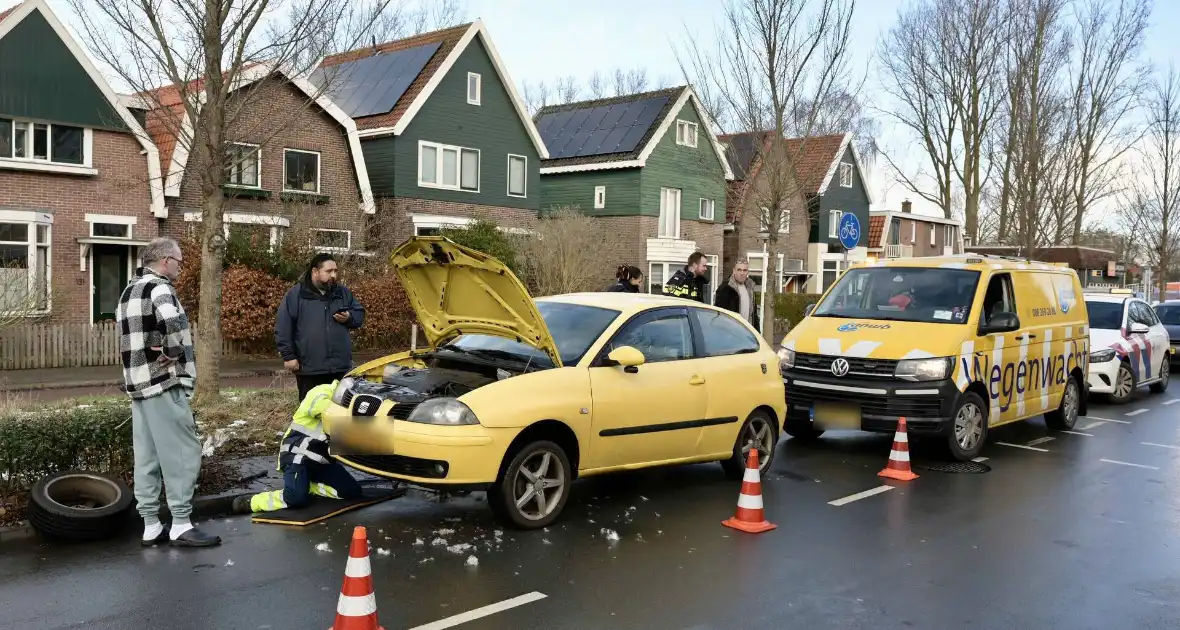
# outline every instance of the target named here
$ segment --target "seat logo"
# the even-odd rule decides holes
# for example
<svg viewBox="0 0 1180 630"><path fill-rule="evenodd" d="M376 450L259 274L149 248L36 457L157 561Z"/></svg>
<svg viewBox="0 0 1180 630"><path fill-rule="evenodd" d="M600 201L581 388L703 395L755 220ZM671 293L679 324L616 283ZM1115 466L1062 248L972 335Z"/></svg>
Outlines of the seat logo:
<svg viewBox="0 0 1180 630"><path fill-rule="evenodd" d="M833 361L830 368L833 375L838 377L842 377L848 374L850 367L848 361L843 358L838 358Z"/></svg>
<svg viewBox="0 0 1180 630"><path fill-rule="evenodd" d="M371 404L367 401L364 401L359 404L357 408L357 412L361 414L366 414Z"/></svg>

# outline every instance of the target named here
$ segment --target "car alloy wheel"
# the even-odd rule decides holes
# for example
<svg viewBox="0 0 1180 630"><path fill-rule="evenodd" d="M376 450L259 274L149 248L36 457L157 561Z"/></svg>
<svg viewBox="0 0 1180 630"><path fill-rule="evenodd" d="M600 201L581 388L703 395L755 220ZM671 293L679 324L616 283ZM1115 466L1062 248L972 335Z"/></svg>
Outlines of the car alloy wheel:
<svg viewBox="0 0 1180 630"><path fill-rule="evenodd" d="M1070 429L1076 424L1079 408L1079 397L1078 388L1075 380L1071 378L1068 382L1064 395L1063 413L1065 425Z"/></svg>
<svg viewBox="0 0 1180 630"><path fill-rule="evenodd" d="M954 426L955 439L960 449L968 452L974 450L982 436L983 430L983 417L982 412L973 402L968 402L961 407L956 415Z"/></svg>
<svg viewBox="0 0 1180 630"><path fill-rule="evenodd" d="M751 418L743 430L740 440L742 445L740 450L743 462L747 460L751 450L756 448L758 452L759 474L764 475L769 467L772 452L775 447L775 432L768 418L758 415Z"/></svg>
<svg viewBox="0 0 1180 630"><path fill-rule="evenodd" d="M512 485L513 491L513 502L520 516L530 521L538 521L546 518L554 512L566 492L567 482L566 472L559 462L556 454L546 449L540 449L532 453L521 462L514 473Z"/></svg>
<svg viewBox="0 0 1180 630"><path fill-rule="evenodd" d="M1119 400L1124 400L1130 397L1134 388L1134 378L1128 366L1125 363L1120 365L1116 378L1114 389L1114 397Z"/></svg>
<svg viewBox="0 0 1180 630"><path fill-rule="evenodd" d="M1169 357L1165 356L1161 364L1160 373L1160 380L1152 385L1150 389L1154 393L1163 393L1167 391L1170 381L1170 372Z"/></svg>

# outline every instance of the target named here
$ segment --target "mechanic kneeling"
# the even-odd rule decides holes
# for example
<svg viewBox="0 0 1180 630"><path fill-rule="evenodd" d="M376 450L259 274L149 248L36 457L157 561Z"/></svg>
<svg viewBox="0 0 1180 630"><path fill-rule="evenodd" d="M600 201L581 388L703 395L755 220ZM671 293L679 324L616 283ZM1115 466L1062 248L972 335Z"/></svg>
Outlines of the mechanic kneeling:
<svg viewBox="0 0 1180 630"><path fill-rule="evenodd" d="M311 495L335 499L351 499L361 496L361 487L344 466L329 456L329 438L323 430L322 413L328 408L338 381L311 388L301 403L282 439L279 457L278 469L284 473L284 489L255 494L251 497L242 496L235 499L232 510L237 513L255 513L302 507L307 504Z"/></svg>

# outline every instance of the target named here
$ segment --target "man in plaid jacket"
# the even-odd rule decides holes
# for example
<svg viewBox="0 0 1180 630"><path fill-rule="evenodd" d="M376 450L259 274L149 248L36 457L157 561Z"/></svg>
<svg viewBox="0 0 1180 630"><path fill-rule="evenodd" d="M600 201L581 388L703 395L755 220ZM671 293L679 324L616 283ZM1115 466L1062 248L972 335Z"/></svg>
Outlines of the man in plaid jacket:
<svg viewBox="0 0 1180 630"><path fill-rule="evenodd" d="M192 498L201 463L202 451L189 401L196 377L194 353L189 322L172 284L179 275L183 253L175 240L158 237L143 248L141 256L143 263L122 293L116 312L126 392L131 398L135 468L134 489L139 512L145 523L142 545L151 546L170 540L173 546L204 547L221 544L220 538L194 529L190 520ZM170 530L165 532L159 518L159 500L163 480L172 518Z"/></svg>

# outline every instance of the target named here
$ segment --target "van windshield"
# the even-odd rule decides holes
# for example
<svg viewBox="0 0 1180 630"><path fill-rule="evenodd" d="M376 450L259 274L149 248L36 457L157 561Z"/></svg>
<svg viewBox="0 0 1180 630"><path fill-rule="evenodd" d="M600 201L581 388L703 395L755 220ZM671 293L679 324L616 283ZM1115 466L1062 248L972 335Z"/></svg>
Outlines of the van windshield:
<svg viewBox="0 0 1180 630"><path fill-rule="evenodd" d="M968 319L980 274L976 271L947 268L887 267L854 268L844 273L829 294L815 309L812 316L958 324L965 323Z"/></svg>

